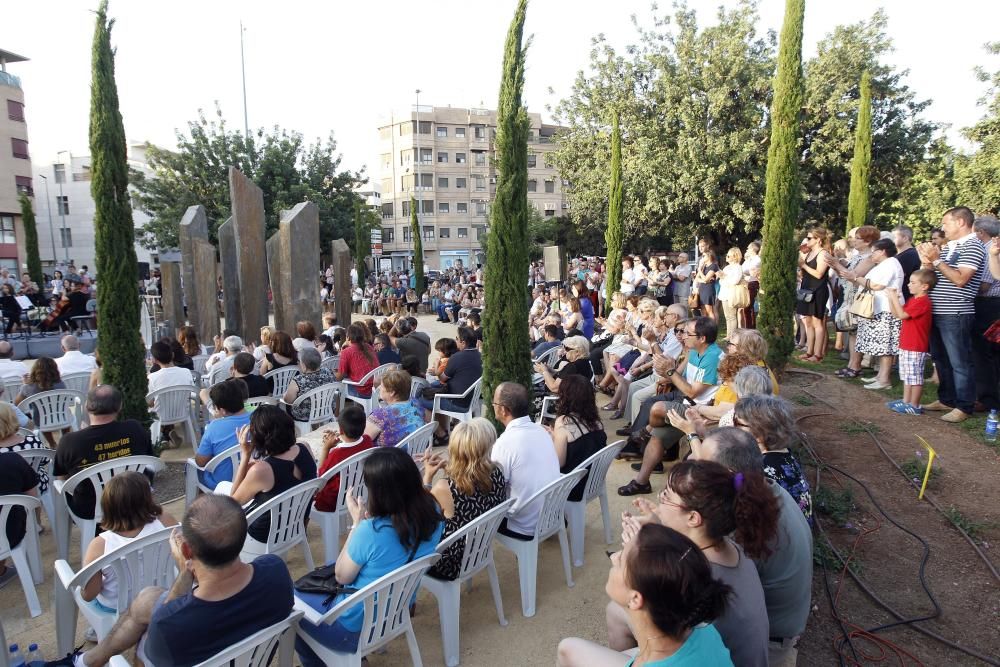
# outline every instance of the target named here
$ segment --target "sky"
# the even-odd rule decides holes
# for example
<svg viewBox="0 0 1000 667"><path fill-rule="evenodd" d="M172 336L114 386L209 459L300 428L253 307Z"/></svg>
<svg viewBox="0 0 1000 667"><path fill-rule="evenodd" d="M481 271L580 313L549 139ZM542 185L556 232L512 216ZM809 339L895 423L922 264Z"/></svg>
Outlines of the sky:
<svg viewBox="0 0 1000 667"><path fill-rule="evenodd" d="M129 141L175 146L175 129L184 127L202 108L211 116L218 101L231 128L243 127L239 21L243 21L249 127L280 127L301 132L309 140L333 133L346 168L377 167L377 126L393 110L406 109L417 100L414 91L421 88L420 105L496 107L504 40L516 0L406 2L402 0L334 1L191 0L111 0L110 13L116 21L112 34L122 115ZM990 59L983 48L1000 22L1000 2L953 0L945 4L928 0L808 0L805 15L804 59L815 54L817 42L837 25L858 22L884 6L896 49L888 62L910 72L906 81L922 99L933 99L925 117L951 126L948 137L961 145L959 129L974 123L983 112L975 103L985 90L972 71L977 64L1000 70L1000 59ZM0 25L0 47L31 59L7 68L23 80L31 157L36 167L54 162L59 151L87 154L91 47L96 0L36 0L6 3ZM587 69L592 37L602 32L619 50L636 40L631 16L648 26L652 21L650 0L531 0L525 33L532 35L524 96L530 110L551 117L544 109L568 95L577 72ZM759 31L781 30L784 0L759 0ZM733 6L730 0L688 0L699 13L699 25L712 23L718 5ZM664 2L658 14L671 10Z"/></svg>

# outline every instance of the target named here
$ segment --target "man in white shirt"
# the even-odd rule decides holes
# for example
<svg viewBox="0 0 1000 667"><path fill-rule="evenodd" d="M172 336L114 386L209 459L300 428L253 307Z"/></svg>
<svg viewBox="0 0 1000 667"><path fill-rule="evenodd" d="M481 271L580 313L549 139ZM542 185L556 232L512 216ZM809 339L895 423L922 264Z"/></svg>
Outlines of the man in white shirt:
<svg viewBox="0 0 1000 667"><path fill-rule="evenodd" d="M73 335L65 335L61 340L61 346L64 353L62 356L55 360L60 372L61 377L71 373L92 372L96 367L96 359L92 356L83 354L80 350L79 340Z"/></svg>
<svg viewBox="0 0 1000 667"><path fill-rule="evenodd" d="M14 351L12 346L8 341L4 340L0 342L0 379L6 380L15 378L20 379L29 372L27 365L20 361L13 360Z"/></svg>
<svg viewBox="0 0 1000 667"><path fill-rule="evenodd" d="M173 353L169 344L158 340L151 345L150 352L159 369L148 374L148 388L150 393L164 388L178 386L193 386L192 372L186 368L175 366L173 362Z"/></svg>
<svg viewBox="0 0 1000 667"><path fill-rule="evenodd" d="M233 363L233 357L238 353L243 351L243 340L238 336L232 335L226 337L223 342L223 351L210 358L206 364L206 374L210 373L214 371L218 368L224 368L228 371Z"/></svg>
<svg viewBox="0 0 1000 667"><path fill-rule="evenodd" d="M520 384L505 381L496 388L492 403L496 417L505 427L504 433L498 437L492 449L491 458L502 470L508 484L509 496L515 499L511 517L504 520L499 530L505 535L518 539L531 540L543 505L541 499L525 506L525 501L540 489L560 476L559 463L551 437L543 427L531 421L529 414L531 399L528 390Z"/></svg>
<svg viewBox="0 0 1000 667"><path fill-rule="evenodd" d="M674 303L686 305L687 300L691 290L691 268L688 263L689 259L687 253L680 253L677 258L677 264L675 268L671 273L674 284Z"/></svg>

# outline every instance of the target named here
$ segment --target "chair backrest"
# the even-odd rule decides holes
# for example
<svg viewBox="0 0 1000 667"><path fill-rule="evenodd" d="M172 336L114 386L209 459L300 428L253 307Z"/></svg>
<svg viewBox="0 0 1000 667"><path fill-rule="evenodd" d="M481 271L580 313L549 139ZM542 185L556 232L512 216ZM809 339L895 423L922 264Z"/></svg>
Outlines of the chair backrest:
<svg viewBox="0 0 1000 667"><path fill-rule="evenodd" d="M26 414L36 418L36 425L40 431L51 431L69 428L73 425L73 416L71 411L78 403L82 403L85 399L85 395L69 389L59 389L37 393L23 400L18 407Z"/></svg>
<svg viewBox="0 0 1000 667"><path fill-rule="evenodd" d="M260 396L247 399L244 403L247 409L251 410L261 405L277 405L279 401L273 396Z"/></svg>
<svg viewBox="0 0 1000 667"><path fill-rule="evenodd" d="M15 377L7 377L3 379L4 391L4 399L12 403L19 393L21 388L23 385L22 378L14 376Z"/></svg>
<svg viewBox="0 0 1000 667"><path fill-rule="evenodd" d="M266 514L270 514L270 529L265 546L265 553L281 553L286 545L296 542L299 537L305 538L305 529L304 517L314 495L321 487L322 483L318 478L302 482L259 506L247 515L248 525Z"/></svg>
<svg viewBox="0 0 1000 667"><path fill-rule="evenodd" d="M267 667L276 652L285 654L287 663L279 656L278 667L286 667L291 665L295 629L304 612L294 610L287 618L248 637L194 667Z"/></svg>
<svg viewBox="0 0 1000 667"><path fill-rule="evenodd" d="M332 372L339 368L339 356L330 356L322 360L321 364L321 368L324 368Z"/></svg>
<svg viewBox="0 0 1000 667"><path fill-rule="evenodd" d="M273 397L280 398L284 395L292 379L299 371L298 365L292 365L279 368L270 371L264 375L264 378L273 381L273 386L271 394Z"/></svg>
<svg viewBox="0 0 1000 667"><path fill-rule="evenodd" d="M410 602L425 572L439 560L440 555L435 553L415 560L369 584L336 605L320 618L320 622L329 623L357 604L363 604L364 614L356 654L365 655L403 632L409 625L409 612Z"/></svg>
<svg viewBox="0 0 1000 667"><path fill-rule="evenodd" d="M400 368L400 365L395 363L387 363L377 367L365 375L357 384L364 385L370 380L374 381L372 386L376 387L380 384L381 380L388 371Z"/></svg>
<svg viewBox="0 0 1000 667"><path fill-rule="evenodd" d="M0 496L0 526L7 526L8 516L15 507L22 507L27 513L26 531L35 531L37 530L34 510L42 506L39 498L27 495L13 494ZM0 558L5 558L10 555L11 547L7 537L6 530L0 530ZM27 532L24 540L30 539Z"/></svg>
<svg viewBox="0 0 1000 667"><path fill-rule="evenodd" d="M199 377L205 374L205 367L210 355L206 354L199 354L191 357L193 365L193 370Z"/></svg>
<svg viewBox="0 0 1000 667"><path fill-rule="evenodd" d="M581 500L586 503L600 495L601 491L605 489L607 473L616 456L626 444L626 440L619 440L603 448L589 457L574 468L574 471L579 470L589 471L583 496Z"/></svg>
<svg viewBox="0 0 1000 667"><path fill-rule="evenodd" d="M535 358L535 362L544 364L549 365L556 356L560 347L557 345L545 351L537 357Z"/></svg>
<svg viewBox="0 0 1000 667"><path fill-rule="evenodd" d="M346 498L349 489L353 488L362 503L367 501L367 488L364 482L363 473L363 465L366 458L374 452L376 448L370 448L355 454L329 469L320 477L324 485L336 476L340 475L338 495L336 501L335 512L346 507Z"/></svg>
<svg viewBox="0 0 1000 667"><path fill-rule="evenodd" d="M338 383L327 383L306 392L298 396L293 405L297 407L307 400L309 401L309 424L315 424L329 421L334 419L334 408L336 404Z"/></svg>
<svg viewBox="0 0 1000 667"><path fill-rule="evenodd" d="M409 396L411 400L419 397L424 388L428 388L430 384L424 377L411 377L411 383L410 394Z"/></svg>
<svg viewBox="0 0 1000 667"><path fill-rule="evenodd" d="M572 472L555 479L530 497L524 506L528 506L540 499L545 499L536 524L535 533L536 539L542 540L553 534L563 525L565 505L569 494L573 488L586 474L586 470L577 469Z"/></svg>
<svg viewBox="0 0 1000 667"><path fill-rule="evenodd" d="M160 472L165 468L165 464L159 458L152 456L138 455L124 457L96 464L78 472L67 479L62 487L62 494L72 494L79 485L85 481L90 481L94 488L95 501L94 520L99 522L103 517L100 501L104 487L113 476L126 471L143 472L149 469L155 472ZM72 514L72 508L67 505L68 510Z"/></svg>
<svg viewBox="0 0 1000 667"><path fill-rule="evenodd" d="M208 461L203 468L204 472L214 473L217 468L228 460L232 466L233 475L235 475L239 467L241 455L241 446L237 444L221 452Z"/></svg>
<svg viewBox="0 0 1000 667"><path fill-rule="evenodd" d="M542 400L541 410L540 411L537 419L537 423L541 423L546 419L556 419L555 406L558 400L558 396L545 396Z"/></svg>
<svg viewBox="0 0 1000 667"><path fill-rule="evenodd" d="M168 589L172 586L178 574L170 543L174 526L169 526L124 545L100 557L72 575L71 579L63 582L64 587L71 593L87 584L94 574L107 568L115 574L118 586L117 611L122 614L145 587L155 586ZM65 567L57 565L57 572L73 572L66 561L60 561Z"/></svg>
<svg viewBox="0 0 1000 667"><path fill-rule="evenodd" d="M154 401L154 409L161 424L172 424L184 421L192 417L192 399L195 395L193 386L180 385L163 388L150 393L146 397L147 401Z"/></svg>
<svg viewBox="0 0 1000 667"><path fill-rule="evenodd" d="M33 449L18 450L17 453L28 462L31 467L35 470L36 474L46 473L46 477L51 480L54 476L53 470L54 462L55 450L44 448L35 448Z"/></svg>
<svg viewBox="0 0 1000 667"><path fill-rule="evenodd" d="M441 542L436 549L438 553L442 554L454 544L460 540L464 540L464 547L461 566L457 579L461 579L474 574L487 565L491 558L494 539L500 524L516 501L515 499L508 499L470 522Z"/></svg>
<svg viewBox="0 0 1000 667"><path fill-rule="evenodd" d="M61 376L61 381L65 384L67 389L77 391L85 395L88 393L91 373L86 371L81 372L71 373Z"/></svg>
<svg viewBox="0 0 1000 667"><path fill-rule="evenodd" d="M436 422L431 422L420 427L400 441L396 446L400 448L405 447L412 458L416 459L418 455L425 454L431 445L436 427Z"/></svg>

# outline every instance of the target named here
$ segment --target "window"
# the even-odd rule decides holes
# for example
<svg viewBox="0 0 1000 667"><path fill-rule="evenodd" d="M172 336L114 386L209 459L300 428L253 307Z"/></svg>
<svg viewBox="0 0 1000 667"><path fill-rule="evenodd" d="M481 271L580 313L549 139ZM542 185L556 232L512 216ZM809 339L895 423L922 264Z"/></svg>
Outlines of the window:
<svg viewBox="0 0 1000 667"><path fill-rule="evenodd" d="M468 236L468 229L464 227L460 227L458 228L457 229L457 237L461 239L463 238L467 238Z"/></svg>
<svg viewBox="0 0 1000 667"><path fill-rule="evenodd" d="M29 196L33 195L32 181L31 177L15 176L16 189L19 194L23 194Z"/></svg>
<svg viewBox="0 0 1000 667"><path fill-rule="evenodd" d="M405 149L400 151L400 166L406 166L412 164L414 156L414 151L411 149Z"/></svg>
<svg viewBox="0 0 1000 667"><path fill-rule="evenodd" d="M468 202L460 202L456 204L456 212L462 214L468 214Z"/></svg>
<svg viewBox="0 0 1000 667"><path fill-rule="evenodd" d="M534 168L538 165L536 165L536 161L537 156L534 154L529 154L527 157L528 161L527 166L530 168Z"/></svg>
<svg viewBox="0 0 1000 667"><path fill-rule="evenodd" d="M529 179L527 183L528 191L530 193L537 192L537 181L533 179Z"/></svg>
<svg viewBox="0 0 1000 667"><path fill-rule="evenodd" d="M433 241L435 237L434 228L433 226L423 226L423 239L426 241Z"/></svg>
<svg viewBox="0 0 1000 667"><path fill-rule="evenodd" d="M478 140L486 139L486 127L481 125L477 125L479 126L474 126L474 138Z"/></svg>
<svg viewBox="0 0 1000 667"><path fill-rule="evenodd" d="M71 229L67 228L61 228L60 230L61 244L63 248L73 247Z"/></svg>
<svg viewBox="0 0 1000 667"><path fill-rule="evenodd" d="M486 155L485 151L472 151L474 159L474 164L477 166L486 166Z"/></svg>
<svg viewBox="0 0 1000 667"><path fill-rule="evenodd" d="M534 130L530 130L528 134L528 142L533 144L536 140L535 134Z"/></svg>
<svg viewBox="0 0 1000 667"><path fill-rule="evenodd" d="M409 218L410 214L410 199L406 199L401 202L401 215L405 218Z"/></svg>
<svg viewBox="0 0 1000 667"><path fill-rule="evenodd" d="M431 128L432 124L431 121L419 121L419 134L431 134Z"/></svg>
<svg viewBox="0 0 1000 667"><path fill-rule="evenodd" d="M15 244L16 242L14 217L9 215L0 215L0 243L7 244Z"/></svg>
<svg viewBox="0 0 1000 667"><path fill-rule="evenodd" d="M444 214L448 214L450 211L450 204L445 202L439 202L438 207L438 213Z"/></svg>
<svg viewBox="0 0 1000 667"><path fill-rule="evenodd" d="M474 175L473 177L475 186L475 190L480 191L485 191L485 177L481 175Z"/></svg>
<svg viewBox="0 0 1000 667"><path fill-rule="evenodd" d="M458 127L460 128L455 128L455 135L453 135L457 138L465 138L466 136L466 128L462 127Z"/></svg>
<svg viewBox="0 0 1000 667"><path fill-rule="evenodd" d="M383 153L380 158L381 164L383 169L391 169L391 157L392 159L391 153Z"/></svg>
<svg viewBox="0 0 1000 667"><path fill-rule="evenodd" d="M404 192L412 190L414 188L415 180L415 175L411 174L404 174L401 178L401 185Z"/></svg>
<svg viewBox="0 0 1000 667"><path fill-rule="evenodd" d="M456 177L455 185L456 189L463 189L467 188L467 179L463 177Z"/></svg>
<svg viewBox="0 0 1000 667"><path fill-rule="evenodd" d="M394 204L391 202L387 203L383 203L381 207L382 215L383 219L390 219L394 217Z"/></svg>
<svg viewBox="0 0 1000 667"><path fill-rule="evenodd" d="M436 128L436 137L441 138L448 138L448 131L447 127L442 127L440 126Z"/></svg>
<svg viewBox="0 0 1000 667"><path fill-rule="evenodd" d="M548 193L554 193L554 181L550 180L546 180L545 183L545 192Z"/></svg>
<svg viewBox="0 0 1000 667"><path fill-rule="evenodd" d="M447 189L449 186L449 178L445 177L439 177L437 185L438 189Z"/></svg>
<svg viewBox="0 0 1000 667"><path fill-rule="evenodd" d="M424 188L429 189L433 188L433 181L434 177L432 173L421 173L419 182L421 187Z"/></svg>
<svg viewBox="0 0 1000 667"><path fill-rule="evenodd" d="M24 111L24 105L21 103L14 100L7 100L8 116L10 120L22 122L25 122Z"/></svg>
<svg viewBox="0 0 1000 667"><path fill-rule="evenodd" d="M433 160L433 149L429 148L420 148L420 160L421 164L431 164Z"/></svg>
<svg viewBox="0 0 1000 667"><path fill-rule="evenodd" d="M69 215L69 211L68 196L56 196L57 202L57 211L59 215Z"/></svg>
<svg viewBox="0 0 1000 667"><path fill-rule="evenodd" d="M381 192L389 195L394 192L393 182L391 178L381 179Z"/></svg>
<svg viewBox="0 0 1000 667"><path fill-rule="evenodd" d="M439 234L439 238L443 239L450 238L450 228L443 227L438 230Z"/></svg>
<svg viewBox="0 0 1000 667"><path fill-rule="evenodd" d="M394 228L382 228L382 235L383 243L392 243L394 238Z"/></svg>
<svg viewBox="0 0 1000 667"><path fill-rule="evenodd" d="M399 136L407 136L413 134L413 127L412 122L403 122L399 124Z"/></svg>
<svg viewBox="0 0 1000 667"><path fill-rule="evenodd" d="M403 242L411 242L411 228L408 226L404 226L402 232L403 230Z"/></svg>
<svg viewBox="0 0 1000 667"><path fill-rule="evenodd" d="M437 153L437 163L448 163L448 153L444 151Z"/></svg>
<svg viewBox="0 0 1000 667"><path fill-rule="evenodd" d="M380 140L391 140L391 135L392 129L390 125L385 127L379 128L379 136Z"/></svg>
<svg viewBox="0 0 1000 667"><path fill-rule="evenodd" d="M465 164L466 162L466 154L464 153L456 153L455 156L455 163L458 164Z"/></svg>
<svg viewBox="0 0 1000 667"><path fill-rule="evenodd" d="M27 159L29 158L27 141L15 138L11 138L13 158Z"/></svg>
<svg viewBox="0 0 1000 667"><path fill-rule="evenodd" d="M476 202L476 216L486 216L488 213L488 203L484 201Z"/></svg>
<svg viewBox="0 0 1000 667"><path fill-rule="evenodd" d="M477 240L482 240L486 236L487 230L486 226L480 225L475 226L476 232L476 236Z"/></svg>
<svg viewBox="0 0 1000 667"><path fill-rule="evenodd" d="M434 211L434 200L423 200L420 204L422 210L421 212L425 214L429 214L433 215Z"/></svg>
<svg viewBox="0 0 1000 667"><path fill-rule="evenodd" d="M552 217L555 215L555 211L551 209L547 209L544 213L546 218L547 217Z"/></svg>

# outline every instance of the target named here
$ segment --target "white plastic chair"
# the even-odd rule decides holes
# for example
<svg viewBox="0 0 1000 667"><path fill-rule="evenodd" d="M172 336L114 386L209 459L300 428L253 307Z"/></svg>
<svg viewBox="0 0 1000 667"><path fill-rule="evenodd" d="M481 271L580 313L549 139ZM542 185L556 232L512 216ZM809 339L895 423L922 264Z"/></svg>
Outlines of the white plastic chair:
<svg viewBox="0 0 1000 667"><path fill-rule="evenodd" d="M44 494L40 493L39 497L48 519L50 527L54 529L56 523L52 484L55 479L54 472L54 462L55 450L44 448L37 448L17 451L39 475L44 472L49 481L49 485Z"/></svg>
<svg viewBox="0 0 1000 667"><path fill-rule="evenodd" d="M446 415L461 422L466 422L470 421L481 412L481 395L482 377L474 382L463 394L437 394L434 396L431 422L435 422L435 417L439 414ZM446 410L442 408L442 399L459 400L469 399L469 407L464 411L456 411Z"/></svg>
<svg viewBox="0 0 1000 667"><path fill-rule="evenodd" d="M346 378L340 382L343 386L340 401L340 409L344 409L345 399L355 401L364 407L366 414L371 414L379 402L378 388L382 378L388 371L400 368L400 364L388 363L379 366L368 373L356 383ZM372 384L372 390L369 397L354 396L350 395L350 387L357 389L366 385L370 380Z"/></svg>
<svg viewBox="0 0 1000 667"><path fill-rule="evenodd" d="M13 376L3 378L4 393L3 398L8 402L13 403L14 400L18 395L23 384L21 377Z"/></svg>
<svg viewBox="0 0 1000 667"><path fill-rule="evenodd" d="M289 616L280 622L259 631L194 667L266 667L270 664L272 655L277 654L277 667L292 667L294 654L294 645L295 631L302 616L303 612L293 610Z"/></svg>
<svg viewBox="0 0 1000 667"><path fill-rule="evenodd" d="M278 405L280 400L272 396L260 396L247 399L244 403L246 409L250 411L262 405Z"/></svg>
<svg viewBox="0 0 1000 667"><path fill-rule="evenodd" d="M551 395L543 397L542 402L541 409L535 423L542 424L544 420L549 419L554 420L557 416L555 412L555 406L558 400L558 396Z"/></svg>
<svg viewBox="0 0 1000 667"><path fill-rule="evenodd" d="M436 549L437 553L442 554L460 540L465 540L460 573L453 581L438 579L430 575L423 576L422 586L433 594L438 602L440 623L445 661L447 667L455 667L459 664L460 618L461 585L483 570L487 570L499 622L504 628L508 624L504 614L498 577L493 556L493 542L500 524L514 503L515 499L509 499L476 518L441 542Z"/></svg>
<svg viewBox="0 0 1000 667"><path fill-rule="evenodd" d="M422 426L407 436L396 445L397 448L406 448L411 457L416 461L417 457L426 453L432 444L434 432L436 428L436 424L432 422ZM422 467L422 462L417 462L418 467Z"/></svg>
<svg viewBox="0 0 1000 667"><path fill-rule="evenodd" d="M57 560L55 564L56 581L55 590L56 631L58 654L63 655L73 650L77 630L78 612L82 613L101 641L109 633L121 613L127 610L136 596L146 587L155 586L170 589L178 573L171 551L170 539L174 527L166 527L151 534L115 549L75 572L66 560ZM82 598L81 591L92 577L105 568L114 573L118 586L118 595L115 614L101 612Z"/></svg>
<svg viewBox="0 0 1000 667"><path fill-rule="evenodd" d="M155 473L163 470L166 466L159 458L151 456L128 456L96 464L73 475L65 481L53 480L52 487L58 498L55 504L56 523L55 532L58 557L66 561L68 556L71 526L70 520L79 527L81 534L81 546L80 551L81 563L90 542L96 534L96 526L103 517L100 501L104 487L113 476L126 471L143 472L150 470ZM85 519L76 515L68 504L67 495L72 495L78 486L87 480L94 486L95 505L93 519Z"/></svg>
<svg viewBox="0 0 1000 667"><path fill-rule="evenodd" d="M198 441L197 416L197 395L193 386L169 386L150 393L146 396L147 402L154 401L154 407L150 410L157 415L150 428L152 442L160 442L161 427L169 425L183 424L186 436L193 447L197 447Z"/></svg>
<svg viewBox="0 0 1000 667"><path fill-rule="evenodd" d="M87 371L70 373L61 376L61 380L65 384L67 389L79 392L85 396L89 389L91 373Z"/></svg>
<svg viewBox="0 0 1000 667"><path fill-rule="evenodd" d="M543 500L543 506L535 528L533 539L529 541L513 538L497 533L497 541L516 555L518 565L522 611L524 617L531 617L535 615L536 598L538 548L541 542L557 534L559 539L567 585L573 587L569 547L565 522L565 509L567 497L572 489L587 472L583 470L576 470L554 480L531 496L522 506L527 507L539 500Z"/></svg>
<svg viewBox="0 0 1000 667"><path fill-rule="evenodd" d="M68 389L57 389L38 393L24 399L17 407L36 422L36 428L39 433L58 432L77 429L76 411L84 400L84 394Z"/></svg>
<svg viewBox="0 0 1000 667"><path fill-rule="evenodd" d="M360 667L365 656L377 650L401 635L405 635L413 667L423 667L409 612L410 602L425 573L441 557L435 553L415 560L384 576L341 601L323 615L296 597L295 608L303 611L307 620L315 624L331 624L355 605L363 605L363 622L356 651L351 654L335 651L325 646L299 627L297 634L317 655L329 667Z"/></svg>
<svg viewBox="0 0 1000 667"><path fill-rule="evenodd" d="M367 499L367 489L363 477L363 465L366 458L374 452L375 448L370 448L355 454L329 469L319 478L322 482L320 489L336 476L340 475L338 493L334 510L330 511L321 511L313 505L311 518L319 523L321 529L324 548L324 563L329 564L335 560L339 552L339 542L340 532L350 515L347 510L347 493L352 487L356 496L364 503Z"/></svg>
<svg viewBox="0 0 1000 667"><path fill-rule="evenodd" d="M620 440L603 448L579 464L574 470L589 470L582 499L578 501L566 501L566 515L568 523L572 558L574 566L581 567L584 562L584 540L586 507L593 499L599 499L601 507L605 536L605 544L612 543L612 528L606 486L606 477L610 466L625 444L625 440Z"/></svg>
<svg viewBox="0 0 1000 667"><path fill-rule="evenodd" d="M329 370L331 373L339 368L339 356L331 356L323 359L321 363L321 368Z"/></svg>
<svg viewBox="0 0 1000 667"><path fill-rule="evenodd" d="M538 357L534 358L534 363L542 363L550 367L552 361L557 357L560 346L556 345L541 353Z"/></svg>
<svg viewBox="0 0 1000 667"><path fill-rule="evenodd" d="M424 389L430 386L430 384L425 378L417 376L411 377L411 385L409 397L411 400L419 397Z"/></svg>
<svg viewBox="0 0 1000 667"><path fill-rule="evenodd" d="M231 366L220 366L217 364L211 371L207 371L201 378L203 388L209 388L226 379L230 376L230 370Z"/></svg>
<svg viewBox="0 0 1000 667"><path fill-rule="evenodd" d="M199 467L193 458L187 458L185 465L185 507L189 506L195 499L200 491L204 493L211 493L215 490L203 485L199 479L199 473L214 473L217 468L227 461L231 463L234 477L239 466L241 451L240 446L237 444L221 452L208 461L204 467Z"/></svg>
<svg viewBox="0 0 1000 667"><path fill-rule="evenodd" d="M292 548L301 544L307 572L315 568L306 532L305 515L314 495L322 487L320 479L311 479L300 483L261 505L247 515L247 524L251 526L257 519L266 515L270 515L270 529L266 542L261 542L248 535L244 544L240 557L244 562L250 563L258 556L266 554L283 555Z"/></svg>
<svg viewBox="0 0 1000 667"><path fill-rule="evenodd" d="M199 377L204 376L206 364L209 358L209 355L203 354L198 354L191 357L193 368L193 372L197 374Z"/></svg>
<svg viewBox="0 0 1000 667"><path fill-rule="evenodd" d="M44 582L35 512L41 505L40 499L27 495L13 494L0 496L0 561L7 558L12 560L24 591L30 616L34 618L43 614L35 586ZM6 527L10 511L16 507L22 507L26 514L26 523L25 536L17 546L12 548L7 538Z"/></svg>
<svg viewBox="0 0 1000 667"><path fill-rule="evenodd" d="M262 377L273 382L273 386L271 395L279 400L283 397L291 381L299 371L298 365L292 365L279 368L270 371Z"/></svg>
<svg viewBox="0 0 1000 667"><path fill-rule="evenodd" d="M299 395L291 405L293 409L302 405L306 400L310 401L309 414L308 420L304 421L295 420L296 435L305 435L319 426L335 420L335 414L334 410L339 387L338 383L327 383Z"/></svg>

